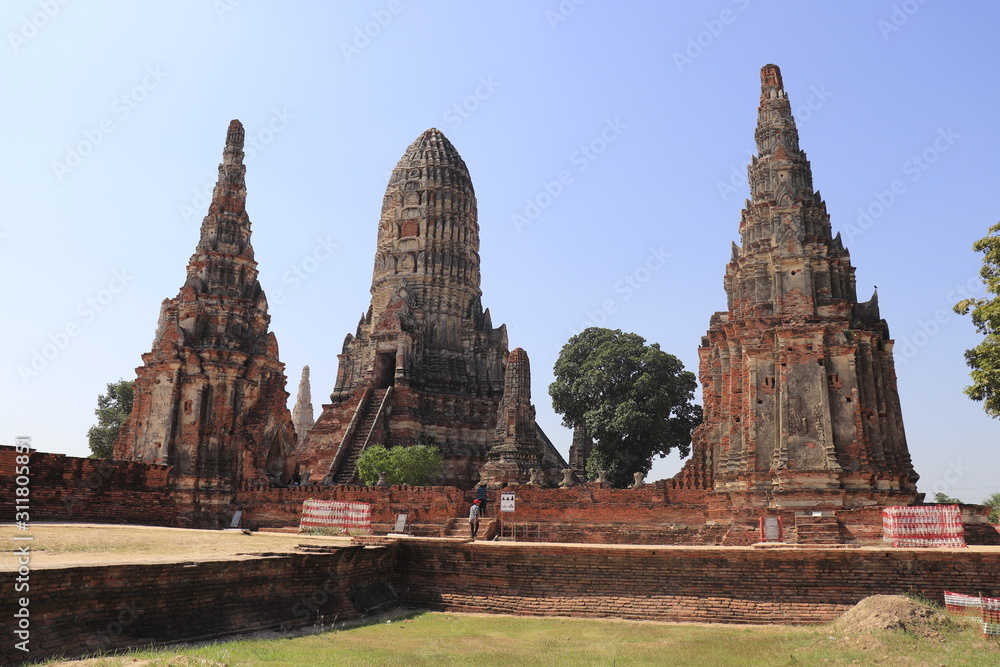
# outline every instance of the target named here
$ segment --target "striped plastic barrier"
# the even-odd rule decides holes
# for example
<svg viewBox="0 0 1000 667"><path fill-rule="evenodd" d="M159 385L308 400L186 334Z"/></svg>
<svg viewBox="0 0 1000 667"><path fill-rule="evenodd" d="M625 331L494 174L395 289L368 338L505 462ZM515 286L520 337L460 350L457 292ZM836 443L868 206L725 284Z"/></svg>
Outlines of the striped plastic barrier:
<svg viewBox="0 0 1000 667"><path fill-rule="evenodd" d="M941 505L939 506L889 507L883 509L883 539L895 547L966 547L961 516L961 511L959 505Z"/></svg>
<svg viewBox="0 0 1000 667"><path fill-rule="evenodd" d="M982 625L983 635L987 637L1000 637L1000 598L982 597Z"/></svg>
<svg viewBox="0 0 1000 667"><path fill-rule="evenodd" d="M319 500L310 498L303 501L300 523L300 532L314 530L329 529L338 530L342 533L347 533L351 530L371 532L371 507L370 503Z"/></svg>
<svg viewBox="0 0 1000 667"><path fill-rule="evenodd" d="M944 595L945 601L945 607L948 612L957 615L980 616L982 607L982 601L980 597L945 591Z"/></svg>

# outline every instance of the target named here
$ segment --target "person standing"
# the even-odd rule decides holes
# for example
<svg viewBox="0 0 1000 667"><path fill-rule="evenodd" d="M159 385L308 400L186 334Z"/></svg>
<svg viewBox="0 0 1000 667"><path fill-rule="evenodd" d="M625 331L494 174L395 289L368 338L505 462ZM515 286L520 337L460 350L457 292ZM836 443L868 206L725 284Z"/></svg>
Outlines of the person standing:
<svg viewBox="0 0 1000 667"><path fill-rule="evenodd" d="M475 490L475 498L480 501L480 514L483 518L487 516L487 487L484 482L480 482Z"/></svg>
<svg viewBox="0 0 1000 667"><path fill-rule="evenodd" d="M480 518L480 505L481 503L477 498L470 507L469 515L470 535L470 539L475 539L477 533L479 528Z"/></svg>

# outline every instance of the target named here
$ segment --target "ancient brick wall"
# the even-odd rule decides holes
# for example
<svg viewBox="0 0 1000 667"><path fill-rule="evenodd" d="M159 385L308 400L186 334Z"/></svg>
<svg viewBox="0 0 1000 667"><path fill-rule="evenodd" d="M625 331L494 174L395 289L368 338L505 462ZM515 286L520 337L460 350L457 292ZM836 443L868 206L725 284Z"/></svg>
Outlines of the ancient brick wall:
<svg viewBox="0 0 1000 667"><path fill-rule="evenodd" d="M718 549L694 547L606 547L533 544L529 547L505 543L451 544L421 540L406 540L400 543L401 596L412 604L441 610L544 615L560 615L685 622L775 623L807 624L829 621L867 595L916 593L941 603L944 590L1000 595L1000 553L942 550Z"/></svg>
<svg viewBox="0 0 1000 667"><path fill-rule="evenodd" d="M326 625L361 615L348 600L348 592L356 586L378 582L394 583L395 549L357 547L342 548L331 554L304 554L248 560L159 564L138 564L101 567L32 570L30 585L30 653L26 656L13 648L9 639L2 648L4 658L36 660L57 655L73 656L153 643L188 641L267 629L302 627L317 622L321 615ZM0 614L9 619L15 610L10 596L5 595L0 603ZM13 590L15 572L0 573L0 584L6 592Z"/></svg>
<svg viewBox="0 0 1000 667"><path fill-rule="evenodd" d="M31 521L64 521L110 523L130 523L169 526L178 525L178 506L169 484L170 466L71 457L60 454L33 452L29 461L30 479L29 512ZM15 448L0 445L0 488L14 489ZM10 493L0 494L0 516L9 521L14 517L14 496Z"/></svg>
<svg viewBox="0 0 1000 667"><path fill-rule="evenodd" d="M831 620L868 595L913 593L941 602L944 590L1000 596L1000 554L965 550L839 549L748 549L689 547L608 547L575 545L480 543L409 539L389 547L347 547L328 554L296 554L247 560L34 570L31 575L31 659L61 654L72 656L154 642L189 640L273 628L304 626L323 618L325 624L359 616L347 595L365 584L388 583L403 601L414 606L452 611L619 618L656 621L809 624ZM11 591L15 572L0 573L0 587ZM13 614L13 600L2 598L0 614Z"/></svg>
<svg viewBox="0 0 1000 667"><path fill-rule="evenodd" d="M461 516L468 508L467 493L454 487L416 487L404 486L370 487L348 485L326 486L297 486L284 489L262 488L245 488L236 492L234 502L237 507L244 509L247 521L262 527L298 527L303 500L308 498L371 503L373 528L376 533L387 533L395 522L397 513L406 513L410 523L443 528L449 518Z"/></svg>

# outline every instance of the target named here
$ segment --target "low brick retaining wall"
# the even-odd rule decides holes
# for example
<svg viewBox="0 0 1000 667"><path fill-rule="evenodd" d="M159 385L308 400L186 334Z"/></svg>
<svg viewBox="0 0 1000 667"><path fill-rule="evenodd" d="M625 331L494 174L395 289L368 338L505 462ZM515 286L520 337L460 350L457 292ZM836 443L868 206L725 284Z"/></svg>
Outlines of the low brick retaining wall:
<svg viewBox="0 0 1000 667"><path fill-rule="evenodd" d="M542 544L520 545L504 543L445 545L429 540L404 540L400 545L401 595L412 604L435 609L542 615L609 617L660 621L805 624L829 621L868 595L915 593L942 602L944 590L981 591L988 596L1000 593L1000 551L857 549L785 549L602 547Z"/></svg>
<svg viewBox="0 0 1000 667"><path fill-rule="evenodd" d="M390 584L405 604L439 610L701 622L809 624L831 620L868 595L912 593L942 602L944 590L1000 596L1000 550L806 549L765 549L702 547L605 547L577 545L460 542L452 540L410 538L381 547L344 547L329 553L284 555L243 560L42 569L30 572L31 660L57 655L74 656L144 644L170 642L315 623L320 615L326 624L360 615L347 597L351 591L368 584ZM0 649L7 660L24 659L9 634ZM15 602L6 595L0 603L0 614L11 619ZM0 588L13 591L15 572L0 573Z"/></svg>
<svg viewBox="0 0 1000 667"><path fill-rule="evenodd" d="M0 653L0 664L12 664L27 657L34 661L60 655L71 657L143 645L201 639L261 630L299 627L317 622L321 614L326 625L361 615L348 600L348 591L359 585L394 581L396 558L394 546L369 548L359 546L343 548L328 554L299 554L242 560L41 569L31 571L29 598L30 639L28 655L14 648L14 634L5 631ZM15 611L13 596L15 572L0 574L0 588L6 592L0 604L0 614L10 621Z"/></svg>

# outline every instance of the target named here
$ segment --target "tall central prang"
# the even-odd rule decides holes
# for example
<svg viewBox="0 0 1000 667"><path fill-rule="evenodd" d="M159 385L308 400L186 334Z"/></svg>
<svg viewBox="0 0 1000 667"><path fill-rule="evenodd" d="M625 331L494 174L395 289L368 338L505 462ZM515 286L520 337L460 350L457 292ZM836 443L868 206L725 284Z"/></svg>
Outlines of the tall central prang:
<svg viewBox="0 0 1000 667"><path fill-rule="evenodd" d="M469 171L455 148L438 129L429 129L408 147L392 173L382 203L371 291L371 304L354 333L346 336L331 401L307 436L300 461L312 482L349 483L355 480L357 458L366 446L376 443L387 445L435 444L441 449L445 463L442 483L466 486L477 480L493 440L498 408L503 394L508 345L505 326L494 328L489 313L481 305L479 239L476 199ZM542 434L539 446L544 446L554 467L565 464Z"/></svg>
<svg viewBox="0 0 1000 667"><path fill-rule="evenodd" d="M734 245L724 278L729 310L715 314L699 350L705 419L694 435L694 456L675 480L681 484L728 493L735 506L780 507L848 507L870 504L908 504L916 499L916 479L905 440L888 326L879 316L877 293L869 302L857 303L853 265L838 233L833 236L825 203L813 187L810 163L799 146L798 134L778 66L768 65L761 69L761 93L755 137L758 151L748 168L751 198L747 200L740 219L741 246Z"/></svg>

